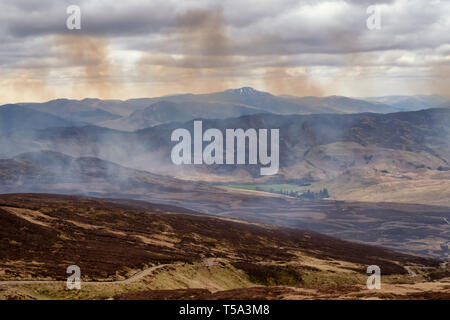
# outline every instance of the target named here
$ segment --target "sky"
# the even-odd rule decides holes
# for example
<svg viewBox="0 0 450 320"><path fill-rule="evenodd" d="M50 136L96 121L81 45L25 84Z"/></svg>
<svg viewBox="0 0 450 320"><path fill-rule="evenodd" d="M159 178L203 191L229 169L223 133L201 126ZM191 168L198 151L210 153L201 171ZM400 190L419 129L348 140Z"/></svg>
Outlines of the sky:
<svg viewBox="0 0 450 320"><path fill-rule="evenodd" d="M221 0L180 1L176 0L124 1L102 0L93 1L61 0L1 0L0 8L0 103L43 101L58 98L82 99L87 97L107 99L124 99L184 93L205 93L246 86L276 94L287 94L299 96L317 96L340 95L359 97L394 95L433 94L450 95L450 0L315 0ZM69 30L67 26L67 7L76 4L80 9L81 29Z"/></svg>

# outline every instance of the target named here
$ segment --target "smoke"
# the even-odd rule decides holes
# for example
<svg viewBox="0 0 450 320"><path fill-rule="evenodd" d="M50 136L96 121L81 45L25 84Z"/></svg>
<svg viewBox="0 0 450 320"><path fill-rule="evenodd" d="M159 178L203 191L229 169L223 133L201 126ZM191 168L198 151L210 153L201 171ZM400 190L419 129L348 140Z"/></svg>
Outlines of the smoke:
<svg viewBox="0 0 450 320"><path fill-rule="evenodd" d="M168 32L167 37L169 42L179 44L168 53L146 53L138 63L138 71L145 81L161 83L165 88L166 93L183 92L201 93L229 89L233 84L235 61L231 53L231 42L228 27L221 7L213 10L201 9L191 9L175 16L175 27Z"/></svg>
<svg viewBox="0 0 450 320"><path fill-rule="evenodd" d="M73 90L79 90L81 85L81 91L100 98L108 98L112 96L117 86L113 81L113 77L115 70L108 58L109 51L108 46L108 41L104 38L80 35L61 35L56 37L56 47L74 68L80 69L76 78L80 78L80 83L73 84Z"/></svg>
<svg viewBox="0 0 450 320"><path fill-rule="evenodd" d="M182 45L184 49L184 53L205 56L221 57L227 60L227 56L229 48L229 41L227 31L227 25L224 18L222 9L218 9L211 11L200 9L191 9L176 17L179 40L182 41Z"/></svg>
<svg viewBox="0 0 450 320"><path fill-rule="evenodd" d="M37 101L45 101L55 97L55 93L53 89L47 85L46 81L48 74L48 69L43 67L38 69L22 70L18 71L4 77L0 82L0 100L6 103L14 102Z"/></svg>
<svg viewBox="0 0 450 320"><path fill-rule="evenodd" d="M435 63L430 66L431 73L430 90L432 92L441 95L445 97L450 98L450 65L439 63L440 64Z"/></svg>
<svg viewBox="0 0 450 320"><path fill-rule="evenodd" d="M278 94L290 94L296 96L324 96L324 90L313 81L310 78L307 71L297 72L289 72L287 67L275 67L266 69L264 77L265 88L270 92Z"/></svg>
<svg viewBox="0 0 450 320"><path fill-rule="evenodd" d="M371 97L372 93L376 95L376 86L371 79L374 76L371 64L372 60L375 56L374 56L367 52L366 46L362 43L361 38L349 29L342 28L332 31L330 34L329 40L334 46L337 52L341 52L340 57L340 64L337 70L333 75L331 80L327 85L327 91L331 93L344 92L350 88L346 87L351 83L361 91L366 95Z"/></svg>

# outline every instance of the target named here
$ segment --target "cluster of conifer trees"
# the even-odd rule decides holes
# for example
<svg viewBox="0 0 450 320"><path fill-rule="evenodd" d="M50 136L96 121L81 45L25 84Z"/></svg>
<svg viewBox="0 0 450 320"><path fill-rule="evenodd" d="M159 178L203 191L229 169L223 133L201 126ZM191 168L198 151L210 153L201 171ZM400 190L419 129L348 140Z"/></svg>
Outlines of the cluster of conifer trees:
<svg viewBox="0 0 450 320"><path fill-rule="evenodd" d="M258 187L254 188L258 191L263 191L285 195L298 198L313 199L318 199L329 198L330 196L326 187L318 192L312 192L309 188L307 191L303 192L296 191L292 190L282 190L284 189L277 190L273 189L265 190L262 188Z"/></svg>

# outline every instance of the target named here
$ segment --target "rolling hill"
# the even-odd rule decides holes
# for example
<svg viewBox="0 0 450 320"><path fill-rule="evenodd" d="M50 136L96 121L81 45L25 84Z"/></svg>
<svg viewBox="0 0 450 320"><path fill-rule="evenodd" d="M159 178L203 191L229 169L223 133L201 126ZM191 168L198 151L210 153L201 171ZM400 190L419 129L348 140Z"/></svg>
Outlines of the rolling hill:
<svg viewBox="0 0 450 320"><path fill-rule="evenodd" d="M0 106L0 135L10 135L14 132L24 130L43 129L53 127L67 127L77 125L78 123L73 121L69 121L60 117L17 105L8 104L10 105L6 105Z"/></svg>
<svg viewBox="0 0 450 320"><path fill-rule="evenodd" d="M88 98L83 100L57 99L42 103L23 103L19 105L35 110L51 114L70 121L86 123L121 130L132 131L163 123L167 123L175 121L186 121L201 117L209 119L215 118L220 119L260 113L287 114L347 113L357 113L366 112L385 113L406 110L405 108L385 104L381 102L334 96L320 98L312 97L277 96L269 93L256 90L250 87L244 87L208 94L185 94L148 98L121 100L105 100Z"/></svg>
<svg viewBox="0 0 450 320"><path fill-rule="evenodd" d="M396 106L389 105L378 101L368 101L341 96L315 97L303 97L283 96L288 99L288 100L300 105L306 106L312 111L309 113L360 113L364 112L379 113L390 113L400 111L412 111L406 109L402 110Z"/></svg>
<svg viewBox="0 0 450 320"><path fill-rule="evenodd" d="M61 153L50 151L41 151L21 154L11 159L0 159L0 192L10 192L14 190L26 190L30 192L42 192L46 190L54 190L58 189L62 192L71 193L81 193L88 192L109 193L125 191L132 194L133 190L141 189L156 193L182 192L196 189L200 192L205 190L205 186L200 183L194 183L187 187L183 186L182 181L165 176L158 175L143 171L127 168L108 161L92 157L85 157L75 158Z"/></svg>
<svg viewBox="0 0 450 320"><path fill-rule="evenodd" d="M257 184L285 183L291 181L300 181L310 184L314 191L327 186L332 197L340 200L365 201L412 202L448 206L450 197L449 173L450 147L449 109L430 109L421 111L384 114L337 114L291 115L258 114L226 119L203 119L203 128L217 128L221 130L228 128L280 128L280 170L277 176L260 177L259 165L214 165L176 166L172 164L170 154L173 143L170 139L172 131L179 128L193 129L193 121L168 123L133 132L126 132L93 126L75 127L54 127L16 133L1 141L3 147L0 153L3 158L10 158L25 152L48 150L59 152L75 157L95 157L132 168L176 177L181 179L234 184L238 183Z"/></svg>
<svg viewBox="0 0 450 320"><path fill-rule="evenodd" d="M144 99L136 99L132 101L140 104L147 103L151 105L144 110L140 109L130 116L120 119L98 124L113 129L132 131L163 123L167 123L175 121L186 121L198 118L211 119L215 118L221 119L259 113L288 114L345 113L353 113L370 112L383 113L399 111L400 109L377 102L375 103L351 98L331 96L322 98L314 97L306 97L302 98L290 96L276 96L269 93L256 90L250 87L245 87L237 89L231 89L220 92L208 94L186 94Z"/></svg>
<svg viewBox="0 0 450 320"><path fill-rule="evenodd" d="M25 192L52 193L92 196L107 198L136 199L167 205L175 205L194 211L225 217L241 219L253 222L311 230L344 239L382 246L401 252L444 259L449 253L447 229L444 218L450 220L450 207L442 207L411 204L349 202L326 200L309 200L271 194L266 192L253 192L212 185L207 183L182 180L124 167L110 162L90 157L75 158L55 152L43 151L34 153L26 153L13 158L0 160L0 193L21 193Z"/></svg>
<svg viewBox="0 0 450 320"><path fill-rule="evenodd" d="M363 100L373 103L380 103L394 107L399 109L399 111L413 111L432 108L446 108L450 107L450 98L437 95L416 95L412 96L388 96L380 97L360 98Z"/></svg>
<svg viewBox="0 0 450 320"><path fill-rule="evenodd" d="M51 114L70 121L93 124L104 121L116 119L120 118L121 116L96 107L97 100L93 100L87 99L79 101L78 100L60 99L53 100L43 103L23 103L22 106L39 111Z"/></svg>
<svg viewBox="0 0 450 320"><path fill-rule="evenodd" d="M281 181L291 179L310 181L326 181L336 179L348 173L355 173L355 179L365 175L371 180L371 174L381 176L385 174L393 178L409 173L427 175L446 175L445 168L449 167L450 156L449 131L450 111L445 109L431 109L423 111L388 114L362 114L340 115L333 114L285 116L275 115L253 115L232 119L203 121L204 131L208 128L217 128L223 131L227 128L280 128L280 174L276 177L260 177L258 166L219 165L211 166L194 166L187 172L179 172L179 178L183 175L192 179L223 181L265 182L276 178ZM173 124L154 127L138 131L134 135L138 144L146 145L146 150L154 156L158 156L163 167L164 159L170 163L170 133L179 126L192 131L193 125L191 121L183 124ZM143 163L141 168L151 171L155 169ZM171 171L177 174L177 168L172 165Z"/></svg>
<svg viewBox="0 0 450 320"><path fill-rule="evenodd" d="M244 298L263 289L273 293L296 293L299 297L308 292L320 296L347 294L372 295L364 289L367 265L379 265L383 273L384 282L392 285L409 283L412 289L403 288L401 294L406 295L411 291L433 294L443 293L440 282L434 283L429 282L446 276L445 270L439 268L438 261L397 253L376 247L348 242L306 231L256 225L238 221L200 215L178 207L157 205L139 201L88 198L71 196L27 194L0 195L0 270L0 297L29 299L38 298L71 298L84 299L127 298L134 294L175 298L183 290L206 294L234 289L234 299ZM66 267L75 264L82 269L83 290L75 291L65 290ZM414 290L414 284L433 284L433 289ZM410 266L418 276L411 278L404 266ZM324 295L323 289L330 291Z"/></svg>
<svg viewBox="0 0 450 320"><path fill-rule="evenodd" d="M267 113L258 108L240 105L235 105L227 103L189 102L177 103L162 100L152 104L148 107L144 109L136 111L127 117L100 123L101 126L119 130L134 131L165 123L174 122L183 122L198 118L213 119L215 118L220 119L252 114Z"/></svg>

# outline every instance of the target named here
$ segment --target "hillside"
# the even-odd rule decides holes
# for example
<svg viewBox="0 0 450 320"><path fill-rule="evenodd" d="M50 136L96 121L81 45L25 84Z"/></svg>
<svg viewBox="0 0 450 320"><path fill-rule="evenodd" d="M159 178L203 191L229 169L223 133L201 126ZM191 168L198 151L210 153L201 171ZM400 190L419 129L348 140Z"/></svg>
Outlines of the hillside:
<svg viewBox="0 0 450 320"><path fill-rule="evenodd" d="M177 127L183 127L192 131L193 124L159 126L136 132L136 136L142 144L147 144L148 157L158 157L160 166L155 168L161 172L170 172L178 178L232 183L262 184L285 183L291 180L303 181L311 184L315 191L327 186L335 199L375 201L397 201L436 204L448 206L450 197L449 173L450 151L450 128L450 111L446 109L430 109L425 111L395 113L386 115L372 114L338 115L334 114L289 116L269 115L256 115L224 120L203 120L203 128L217 128L221 130L228 128L280 128L280 173L274 177L260 177L258 166L234 166L230 165L196 166L184 171L165 163L163 159L170 159L170 141L164 139ZM155 171L154 167L130 161L127 165Z"/></svg>
<svg viewBox="0 0 450 320"><path fill-rule="evenodd" d="M401 252L445 259L449 253L446 219L450 220L450 207L410 204L350 202L334 201L329 199L319 200L301 199L264 192L216 186L206 183L181 180L124 167L110 162L90 157L77 158L50 151L23 154L13 158L0 160L0 193L26 192L52 193L95 196L105 198L137 199L163 204L180 206L194 211L255 222L311 230L336 237L368 244L374 244Z"/></svg>
<svg viewBox="0 0 450 320"><path fill-rule="evenodd" d="M108 295L127 294L152 289L167 289L166 297L178 293L177 289L197 288L216 291L264 286L270 290L274 286L284 288L288 292L296 288L319 290L333 285L335 293L353 286L353 290L360 293L366 277L365 273L367 265L379 265L383 271L386 283L411 283L427 281L446 274L439 270L437 261L396 253L384 249L338 240L308 231L270 227L198 215L181 208L126 200L105 200L68 196L28 194L0 195L0 270L0 293L1 297L30 298L36 297L59 298L108 298ZM67 265L75 264L81 267L84 290L78 292L69 292L61 288L65 283ZM409 279L404 265L411 266L419 275L414 279ZM256 289L236 290L244 297ZM42 280L39 285L19 281L31 279ZM101 291L95 281L117 281L103 284ZM141 270L156 270L144 272L141 277L132 277Z"/></svg>
<svg viewBox="0 0 450 320"><path fill-rule="evenodd" d="M288 100L300 105L308 106L312 112L310 113L360 113L364 112L381 113L389 113L399 111L413 111L406 108L403 110L394 105L388 105L378 101L368 101L340 96L332 96L320 98L318 97L301 97L285 96ZM317 110L319 112L313 112Z"/></svg>
<svg viewBox="0 0 450 320"><path fill-rule="evenodd" d="M267 114L250 115L237 118L211 120L206 118L203 122L204 131L208 128L217 128L223 130L227 128L283 128L280 132L280 158L283 166L290 165L304 158L312 148L337 143L350 143L357 144L364 148L381 148L418 153L425 152L438 159L445 165L449 154L448 137L450 130L447 124L450 118L450 111L446 109L431 109L414 112L404 112L388 114L360 114L340 115L334 114L312 115L293 115L287 116ZM193 121L182 123L173 123L157 126L132 133L126 133L115 130L102 129L97 127L71 128L56 128L37 131L36 139L42 143L46 143L51 147L57 148L62 143L74 146L73 150L78 150L75 144L92 145L96 144L96 150L100 153L112 144L124 146L132 144L135 148L134 155L147 151L160 150L168 152L171 144L170 137L173 130L177 128L185 128L192 131Z"/></svg>
<svg viewBox="0 0 450 320"><path fill-rule="evenodd" d="M111 162L92 157L85 157L75 158L61 153L50 151L42 151L21 154L11 159L0 159L0 192L15 190L42 192L48 189L64 191L69 193L98 192L102 193L124 192L132 194L134 190L142 189L151 192L180 192L198 189L199 193L207 187L200 183L194 183L186 188L181 180L124 167Z"/></svg>
<svg viewBox="0 0 450 320"><path fill-rule="evenodd" d="M77 122L65 120L65 119L46 113L23 107L16 105L9 104L7 105L0 106L0 135L10 135L16 131L38 129L43 129L53 127L64 127L77 125Z"/></svg>
<svg viewBox="0 0 450 320"><path fill-rule="evenodd" d="M377 97L363 98L361 99L373 103L382 103L397 108L402 111L412 111L433 108L446 108L450 107L450 98L438 95L415 95L413 96L391 96Z"/></svg>
<svg viewBox="0 0 450 320"><path fill-rule="evenodd" d="M101 126L119 130L134 131L165 123L174 122L183 122L198 118L213 119L215 118L220 119L234 117L251 114L266 113L266 111L258 108L235 104L225 103L191 102L191 101L176 103L163 100L152 104L148 107L144 109L135 111L131 115L115 120L100 123Z"/></svg>
<svg viewBox="0 0 450 320"><path fill-rule="evenodd" d="M278 96L269 93L256 90L250 87L243 87L243 88L224 90L226 91L202 95L199 95L195 98L203 100L240 103L245 105L256 106L271 113L280 114L306 114L329 113L349 113L376 112L381 113L399 111L391 106L380 103L375 104L370 102L351 98L334 96L324 97L299 97L282 95Z"/></svg>
<svg viewBox="0 0 450 320"><path fill-rule="evenodd" d="M91 99L85 99L80 101L67 99L56 99L58 100L53 100L43 103L23 103L22 105L28 108L47 113L66 119L66 120L93 124L104 121L117 119L121 117L121 116L102 109L97 107L97 100Z"/></svg>
<svg viewBox="0 0 450 320"><path fill-rule="evenodd" d="M21 131L0 140L3 147L0 154L3 158L10 158L25 152L50 150L76 157L95 157L116 163L123 166L192 181L203 181L226 184L283 184L295 181L310 184L310 189L317 191L327 186L333 199L357 201L372 201L409 202L450 206L450 175L450 128L450 109L430 109L420 111L385 114L346 114L288 115L259 114L225 119L204 119L202 129L215 128L223 130L227 128L283 128L280 132L280 170L277 176L260 177L258 165L176 166L172 164L170 154L173 143L170 139L172 131L182 127L192 131L194 122L169 123L133 132L126 132L93 126L87 127L63 127Z"/></svg>
<svg viewBox="0 0 450 320"><path fill-rule="evenodd" d="M221 119L259 113L290 114L352 113L370 112L385 113L408 109L385 104L381 102L334 96L326 97L309 97L277 96L269 93L256 90L250 87L243 87L209 94L185 94L124 100L106 100L87 98L82 100L64 99L58 99L40 103L20 103L21 106L50 114L71 121L97 125L119 130L132 131L163 123L167 123L175 121L188 121L196 118Z"/></svg>

